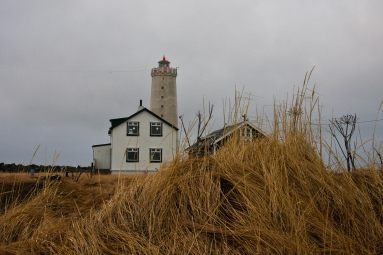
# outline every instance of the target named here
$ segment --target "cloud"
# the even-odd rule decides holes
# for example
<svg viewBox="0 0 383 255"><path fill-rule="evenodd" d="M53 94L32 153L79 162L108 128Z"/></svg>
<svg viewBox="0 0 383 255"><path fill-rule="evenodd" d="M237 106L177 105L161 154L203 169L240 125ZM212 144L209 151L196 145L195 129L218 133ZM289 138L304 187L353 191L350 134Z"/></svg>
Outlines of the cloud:
<svg viewBox="0 0 383 255"><path fill-rule="evenodd" d="M323 106L323 115L327 120L333 113L337 116L354 112L364 120L375 119L381 99L382 65L383 19L380 13L383 3L359 1L330 1L310 2L299 0L286 2L274 1L196 1L190 2L170 1L162 2L148 1L109 2L95 1L35 2L11 1L0 3L0 108L0 118L7 123L2 125L0 162L27 162L38 144L52 156L54 150L63 152L59 157L63 164L84 165L91 161L91 145L108 142L107 130L109 126L109 119L128 116L135 112L141 98L149 108L151 76L150 70L165 53L173 67L179 67L177 80L179 114L184 114L187 122L193 119L197 110L202 108L202 100L214 104L217 129L222 123L222 98L233 98L235 86L256 96L252 104L253 110L285 100L287 95L291 97L294 87L301 86L305 73L315 66L310 85L315 84Z"/></svg>

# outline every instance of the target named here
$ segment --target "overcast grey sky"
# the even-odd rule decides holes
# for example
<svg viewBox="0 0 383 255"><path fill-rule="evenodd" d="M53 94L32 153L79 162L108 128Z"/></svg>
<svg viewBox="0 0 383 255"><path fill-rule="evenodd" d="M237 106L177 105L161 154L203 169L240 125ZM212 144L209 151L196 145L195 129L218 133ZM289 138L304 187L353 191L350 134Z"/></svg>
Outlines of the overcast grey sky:
<svg viewBox="0 0 383 255"><path fill-rule="evenodd" d="M323 121L327 121L333 113L335 117L357 113L360 122L375 120L383 95L383 0L367 1L361 0L315 1L301 0L279 1L223 1L184 1L180 0L166 1L138 0L112 1L38 1L0 0L0 162L28 164L36 148L41 145L33 161L38 164L51 164L55 153L61 153L56 163L60 165L89 165L92 161L92 144L109 143L108 130L110 124L109 119L129 116L135 112L141 98L145 107L150 108L150 92L151 80L150 71L165 54L173 67L179 67L177 79L179 114L184 114L187 122L193 119L197 110L201 108L203 98L215 105L214 117L217 123L222 123L222 98L234 98L234 86L256 96L251 105L252 109L274 104L274 99L282 101L293 92L294 87L301 86L305 73L315 66L310 85L315 85L323 107ZM365 122L360 124L364 137L371 137L374 122ZM377 139L381 143L383 125L381 120L378 124ZM383 119L383 113L379 113L378 119Z"/></svg>

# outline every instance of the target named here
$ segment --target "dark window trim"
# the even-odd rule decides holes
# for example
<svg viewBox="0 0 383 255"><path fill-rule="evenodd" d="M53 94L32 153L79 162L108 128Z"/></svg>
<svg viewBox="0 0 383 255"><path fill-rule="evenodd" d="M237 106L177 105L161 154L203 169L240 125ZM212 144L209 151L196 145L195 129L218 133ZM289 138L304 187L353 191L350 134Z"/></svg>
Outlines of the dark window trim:
<svg viewBox="0 0 383 255"><path fill-rule="evenodd" d="M139 136L140 130L140 123L137 121L128 121L127 124L127 131L126 129L127 136ZM129 123L137 123L137 127L138 131L137 129L137 134L129 134Z"/></svg>
<svg viewBox="0 0 383 255"><path fill-rule="evenodd" d="M162 148L150 148L149 151L150 163L162 163ZM152 150L159 150L160 156L160 160L153 160L152 155Z"/></svg>
<svg viewBox="0 0 383 255"><path fill-rule="evenodd" d="M163 136L163 123L161 122L150 122L150 136L159 137ZM160 132L162 133L158 134L153 134L152 131L152 124L156 124L154 123L159 124L160 124Z"/></svg>
<svg viewBox="0 0 383 255"><path fill-rule="evenodd" d="M139 148L127 148L126 151L126 162L130 162L128 163L135 162L139 162ZM132 149L137 151L137 159L130 160L128 157L129 149Z"/></svg>

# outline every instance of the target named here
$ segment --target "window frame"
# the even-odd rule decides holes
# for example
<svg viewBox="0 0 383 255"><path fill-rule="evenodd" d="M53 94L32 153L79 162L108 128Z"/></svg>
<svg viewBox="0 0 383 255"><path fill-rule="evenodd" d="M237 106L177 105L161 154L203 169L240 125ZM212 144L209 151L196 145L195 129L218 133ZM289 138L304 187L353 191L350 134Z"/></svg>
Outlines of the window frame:
<svg viewBox="0 0 383 255"><path fill-rule="evenodd" d="M127 124L127 132L126 130L127 136L139 136L140 125L138 124L141 124L137 121L128 121ZM129 127L131 126L136 126L137 128L137 132L135 133L130 134L129 131ZM137 125L134 125L135 124Z"/></svg>
<svg viewBox="0 0 383 255"><path fill-rule="evenodd" d="M158 137L162 137L163 135L163 123L161 122L150 122L150 136ZM160 134L154 134L152 131L152 127L160 127Z"/></svg>
<svg viewBox="0 0 383 255"><path fill-rule="evenodd" d="M149 151L149 157L150 163L162 163L162 148L150 148ZM155 160L153 156L154 154L155 153L159 153L159 157L158 161L157 159Z"/></svg>
<svg viewBox="0 0 383 255"><path fill-rule="evenodd" d="M127 148L126 151L126 162L131 163L139 162L139 148ZM135 152L137 156L136 156L135 160L134 158L132 159L129 158L129 153L133 153L131 152ZM129 151L130 150L132 151Z"/></svg>

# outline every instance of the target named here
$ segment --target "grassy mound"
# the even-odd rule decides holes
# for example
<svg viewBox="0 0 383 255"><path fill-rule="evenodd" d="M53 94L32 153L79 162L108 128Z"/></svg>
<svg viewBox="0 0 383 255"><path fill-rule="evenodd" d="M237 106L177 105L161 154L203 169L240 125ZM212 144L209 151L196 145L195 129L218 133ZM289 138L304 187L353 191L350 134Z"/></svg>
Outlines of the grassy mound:
<svg viewBox="0 0 383 255"><path fill-rule="evenodd" d="M1 216L0 251L5 254L186 254L383 254L383 178L381 170L365 170L342 174L328 171L314 149L301 136L290 136L282 142L270 138L244 145L234 143L225 147L215 156L185 159L174 162L156 174L131 178L128 183L120 181L115 183L112 197L100 196L100 201L94 202L96 198L92 195L85 196L80 206L72 202L71 194L65 194L55 185L48 186L32 199L14 207Z"/></svg>
<svg viewBox="0 0 383 255"><path fill-rule="evenodd" d="M178 158L155 174L130 177L84 179L77 183L67 179L62 182L46 182L21 196L0 189L0 196L8 195L7 199L0 199L0 254L334 254L383 254L383 169L367 169L350 172L344 171L329 171L321 159L323 141L316 141L317 133L312 127L313 114L318 101L314 96L314 91L307 97L307 83L310 75L306 75L303 88L293 100L290 108L287 103L275 108L271 135L251 143L245 143L233 138L215 155L200 157ZM24 185L14 185L15 190L23 190ZM233 112L234 119L244 114ZM334 158L341 168L341 160ZM234 109L240 108L237 100ZM328 151L328 155L335 156L334 152ZM309 97L312 103L307 103Z"/></svg>

